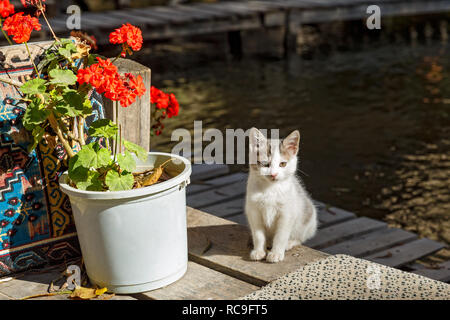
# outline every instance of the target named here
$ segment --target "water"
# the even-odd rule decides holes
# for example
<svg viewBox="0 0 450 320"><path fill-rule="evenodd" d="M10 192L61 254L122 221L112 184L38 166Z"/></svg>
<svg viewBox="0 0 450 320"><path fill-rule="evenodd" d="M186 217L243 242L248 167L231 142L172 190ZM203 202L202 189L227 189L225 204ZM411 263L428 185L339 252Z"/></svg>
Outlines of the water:
<svg viewBox="0 0 450 320"><path fill-rule="evenodd" d="M393 226L402 227L433 239L450 243L450 120L450 67L448 41L430 40L412 44L407 41L393 42L381 42L356 50L335 51L326 55L317 55L309 60L296 55L287 60L249 57L239 62L224 58L224 49L216 43L189 43L157 45L135 57L152 68L154 86L175 93L181 105L180 115L167 121L163 135L152 138L152 150L169 151L176 144L170 141L170 134L174 128L193 129L193 120L203 120L203 128L240 128L247 129L253 126L261 128L280 128L282 137L297 128L301 131L300 167L305 173L301 177L314 198L354 212L359 215L383 219Z"/></svg>

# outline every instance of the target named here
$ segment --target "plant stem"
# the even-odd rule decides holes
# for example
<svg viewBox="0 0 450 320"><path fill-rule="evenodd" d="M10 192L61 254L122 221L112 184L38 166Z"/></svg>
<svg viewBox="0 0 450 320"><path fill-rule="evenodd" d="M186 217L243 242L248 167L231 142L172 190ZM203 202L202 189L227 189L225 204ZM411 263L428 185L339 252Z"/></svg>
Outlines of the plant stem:
<svg viewBox="0 0 450 320"><path fill-rule="evenodd" d="M85 143L84 132L84 119L81 115L77 120L78 128L78 132L79 138L81 145L82 146L83 146L87 143Z"/></svg>
<svg viewBox="0 0 450 320"><path fill-rule="evenodd" d="M118 149L118 146L119 134L117 131L115 139L114 157L114 161L116 161L116 157ZM115 120L116 124L119 124L119 102L115 102L115 111L116 115L115 116Z"/></svg>
<svg viewBox="0 0 450 320"><path fill-rule="evenodd" d="M20 82L12 79L8 79L1 77L0 78L0 82L1 82L11 85L18 87L20 87L24 84Z"/></svg>
<svg viewBox="0 0 450 320"><path fill-rule="evenodd" d="M32 63L35 70L39 78L40 78L40 74L32 58L27 42L24 42L25 46L29 56L31 63Z"/></svg>
<svg viewBox="0 0 450 320"><path fill-rule="evenodd" d="M7 40L10 45L14 45L13 44L9 37L3 28L3 19L0 19L0 27L4 36Z"/></svg>
<svg viewBox="0 0 450 320"><path fill-rule="evenodd" d="M76 155L75 154L69 143L64 137L63 133L53 113L52 112L48 118L49 123L52 128L56 133L60 141L63 145L66 151L70 158L74 157Z"/></svg>
<svg viewBox="0 0 450 320"><path fill-rule="evenodd" d="M51 33L55 40L59 42L60 41L59 39L54 32L45 14L45 12L43 8L42 3L40 3L40 5L39 9L42 14L42 15L48 26Z"/></svg>
<svg viewBox="0 0 450 320"><path fill-rule="evenodd" d="M119 153L122 153L122 127L120 123L119 126Z"/></svg>

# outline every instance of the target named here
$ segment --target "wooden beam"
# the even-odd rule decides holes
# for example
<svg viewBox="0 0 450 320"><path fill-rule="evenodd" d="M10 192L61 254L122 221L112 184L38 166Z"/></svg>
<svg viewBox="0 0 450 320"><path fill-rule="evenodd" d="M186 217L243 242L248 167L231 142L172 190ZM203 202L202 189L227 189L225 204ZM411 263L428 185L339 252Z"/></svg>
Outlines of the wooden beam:
<svg viewBox="0 0 450 320"><path fill-rule="evenodd" d="M371 232L372 231L379 230L387 227L386 223L365 217L359 217L361 218L354 219L328 227L319 230L315 237L305 243L306 245L316 249L320 249L331 245L348 239L354 237Z"/></svg>
<svg viewBox="0 0 450 320"><path fill-rule="evenodd" d="M206 164L203 164L199 165L193 165L192 167L191 182L194 183L197 181L206 180L215 177L223 175L229 173L229 168L227 165L223 164L212 164L208 165Z"/></svg>
<svg viewBox="0 0 450 320"><path fill-rule="evenodd" d="M296 247L286 253L284 261L275 264L271 264L264 261L256 262L250 261L248 257L250 250L249 243L250 233L248 228L224 219L219 218L198 210L188 207L188 235L189 257L190 260L233 277L239 279L257 286L262 286L284 275L297 269L302 265L325 258L327 254L302 246Z"/></svg>
<svg viewBox="0 0 450 320"><path fill-rule="evenodd" d="M441 243L427 239L418 239L420 240L413 241L406 244L387 249L383 251L364 257L364 259L370 260L384 265L395 267L399 267L433 253L445 247L445 245Z"/></svg>
<svg viewBox="0 0 450 320"><path fill-rule="evenodd" d="M323 249L322 250L330 254L346 254L357 257L361 257L393 247L397 245L402 244L417 239L417 235L401 229L392 228L388 228L346 241L340 243Z"/></svg>
<svg viewBox="0 0 450 320"><path fill-rule="evenodd" d="M421 268L412 272L426 277L445 282L450 282L450 260L445 262L444 262L437 265L433 268L429 268L424 266Z"/></svg>
<svg viewBox="0 0 450 320"><path fill-rule="evenodd" d="M187 192L188 196L199 192L206 191L211 189L229 184L240 181L241 183L246 184L247 174L239 172L223 176L208 180L204 181L199 181L194 175L195 182L192 182L194 180L191 178L191 184L187 188Z"/></svg>
<svg viewBox="0 0 450 320"><path fill-rule="evenodd" d="M187 203L188 205L196 208L200 208L204 207L231 199L236 198L245 194L246 190L246 184L242 182L238 181L229 185L224 186L214 189L192 195L187 198Z"/></svg>
<svg viewBox="0 0 450 320"><path fill-rule="evenodd" d="M132 295L137 299L168 300L208 300L212 299L217 300L224 300L236 299L246 295L259 289L259 287L208 268L189 260L188 265L188 269L185 275L179 280L163 288L139 294Z"/></svg>
<svg viewBox="0 0 450 320"><path fill-rule="evenodd" d="M120 105L118 106L119 114L118 120L115 114L115 110L118 103L107 99L103 101L106 117L122 125L122 134L123 138L141 146L148 151L150 150L151 109L150 100L151 72L149 68L131 60L119 58L114 64L117 66L121 74L130 73L136 76L138 75L142 76L146 88L146 92L141 98L137 98L136 102L126 108L122 108Z"/></svg>

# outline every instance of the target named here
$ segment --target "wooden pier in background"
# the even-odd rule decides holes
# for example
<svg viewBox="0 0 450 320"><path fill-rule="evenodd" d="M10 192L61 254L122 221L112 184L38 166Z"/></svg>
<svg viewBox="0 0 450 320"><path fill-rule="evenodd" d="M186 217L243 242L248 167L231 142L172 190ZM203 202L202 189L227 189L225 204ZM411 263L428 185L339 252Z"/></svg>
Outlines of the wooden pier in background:
<svg viewBox="0 0 450 320"><path fill-rule="evenodd" d="M445 262L432 269L414 261L430 255L447 246L446 245L426 238L419 239L416 234L397 228L391 228L384 222L365 217L358 217L353 213L315 201L318 210L319 230L316 236L303 245L330 254L345 254L364 259L392 267L399 268L445 282L450 282L450 261ZM231 174L228 165L212 164L214 165L194 165L190 184L187 189L187 202L188 206L237 223L243 225L248 226L244 211L247 173L239 172Z"/></svg>
<svg viewBox="0 0 450 320"><path fill-rule="evenodd" d="M284 28L287 39L290 34L295 34L302 24L308 24L350 20L365 19L370 15L367 11L368 5L379 5L382 17L429 14L446 12L450 11L450 1L446 0L275 0L252 0L254 1L204 3L124 9L101 12L82 12L81 19L81 29L96 36L101 45L108 42L108 36L112 29L119 27L125 22L129 22L143 29L144 40L168 39L178 37L216 33L228 33L232 37L239 37L239 31L274 28ZM49 19L57 35L66 37L70 32L66 26L68 15L61 15ZM39 35L42 39L51 39L48 27L44 26Z"/></svg>

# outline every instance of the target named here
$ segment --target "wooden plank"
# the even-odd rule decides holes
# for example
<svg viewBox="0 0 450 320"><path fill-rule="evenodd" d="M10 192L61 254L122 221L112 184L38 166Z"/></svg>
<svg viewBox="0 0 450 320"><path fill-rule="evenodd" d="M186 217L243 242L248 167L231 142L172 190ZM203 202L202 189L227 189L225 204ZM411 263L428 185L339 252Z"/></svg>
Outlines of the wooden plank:
<svg viewBox="0 0 450 320"><path fill-rule="evenodd" d="M247 2L220 2L220 5L221 4L228 8L232 8L237 11L249 12L253 12L258 14L260 13L264 13L268 12L273 11L273 7L256 3L252 3L245 1Z"/></svg>
<svg viewBox="0 0 450 320"><path fill-rule="evenodd" d="M202 207L202 211L204 211L220 217L224 217L232 221L246 225L246 221L244 218L234 217L233 216L239 215L244 213L245 205L245 199L243 195L241 198L234 199L216 204ZM323 208L326 206L322 206L324 207L318 208L318 219L320 223L319 227L323 227L328 226L342 222L353 219L357 216L352 213L341 209L336 208L332 208L335 213L333 214Z"/></svg>
<svg viewBox="0 0 450 320"><path fill-rule="evenodd" d="M229 2L225 2L221 3L217 3L211 4L203 3L199 3L195 5L197 7L213 11L219 11L226 12L228 15L238 17L246 17L253 16L257 15L254 10L248 9L250 8L238 7L234 6L233 3Z"/></svg>
<svg viewBox="0 0 450 320"><path fill-rule="evenodd" d="M245 184L248 176L247 174L241 172L235 173L204 181L195 180L197 181L191 183L187 188L187 193L188 195L212 189L218 187L233 183L239 181Z"/></svg>
<svg viewBox="0 0 450 320"><path fill-rule="evenodd" d="M185 275L181 279L170 285L163 288L139 294L134 296L139 299L148 298L146 299L167 300L208 300L212 299L217 300L223 300L236 299L246 295L259 289L259 287L211 269L191 261L188 261L188 269Z"/></svg>
<svg viewBox="0 0 450 320"><path fill-rule="evenodd" d="M229 18L229 15L225 13L212 10L208 10L204 8L201 8L197 6L193 5L177 5L173 7L184 12L191 12L200 17L201 15L206 19L220 19Z"/></svg>
<svg viewBox="0 0 450 320"><path fill-rule="evenodd" d="M191 183L195 183L196 181L209 179L223 175L227 174L229 172L229 168L227 165L223 164L195 164L192 166Z"/></svg>
<svg viewBox="0 0 450 320"><path fill-rule="evenodd" d="M341 223L324 228L319 230L314 238L306 242L305 245L316 249L320 249L334 244L351 238L377 230L379 230L387 227L386 223L365 217L359 217L361 218L354 219Z"/></svg>
<svg viewBox="0 0 450 320"><path fill-rule="evenodd" d="M123 19L123 23L130 21L134 22L133 23L133 24L140 25L157 26L166 25L167 21L162 20L154 18L138 16L137 15L127 11L128 10L122 10L118 11L112 11L108 12L109 15Z"/></svg>
<svg viewBox="0 0 450 320"><path fill-rule="evenodd" d="M20 277L4 282L0 282L0 293L11 299L20 299L28 296L47 293L50 283L60 278L62 272L54 271L47 271L43 270L38 273L27 273ZM56 296L43 297L32 299L35 300L67 300L69 299L68 295L54 295ZM137 300L133 296L118 295L111 298L111 300ZM94 300L100 300L103 298L101 297Z"/></svg>
<svg viewBox="0 0 450 320"><path fill-rule="evenodd" d="M416 260L431 254L445 247L445 245L438 242L427 239L419 239L402 245L387 249L383 251L375 253L371 255L364 257L364 259L368 260L385 265L393 267L399 267L408 263Z"/></svg>
<svg viewBox="0 0 450 320"><path fill-rule="evenodd" d="M128 12L141 16L153 18L161 20L164 20L170 23L177 24L185 24L193 21L191 18L185 15L181 15L180 13L176 13L172 14L164 12L157 12L154 8L156 7L152 7L148 8L130 9L129 8Z"/></svg>
<svg viewBox="0 0 450 320"><path fill-rule="evenodd" d="M245 226L249 226L247 218L245 214L246 213L242 213L227 217L226 218L226 219L234 222L241 225Z"/></svg>
<svg viewBox="0 0 450 320"><path fill-rule="evenodd" d="M217 9L214 9L214 6L210 4L200 3L192 3L194 4L186 5L193 9L203 11L213 15L215 19L230 19L231 17L229 12Z"/></svg>
<svg viewBox="0 0 450 320"><path fill-rule="evenodd" d="M215 15L210 12L205 11L194 8L188 5L174 5L169 7L169 8L177 11L178 12L185 14L189 16L195 21L213 20ZM166 7L162 7L165 8L166 10Z"/></svg>
<svg viewBox="0 0 450 320"><path fill-rule="evenodd" d="M216 217L201 211L188 207L187 213L188 227L188 238L189 254L190 260L249 283L258 286L262 286L284 275L297 269L305 264L325 258L327 254L302 246L296 247L286 253L284 261L275 264L271 264L264 261L258 262L250 261L248 257L250 250L248 245L250 237L250 233L248 228L224 219Z"/></svg>
<svg viewBox="0 0 450 320"><path fill-rule="evenodd" d="M313 201L317 208L319 224L319 228L323 228L352 219L356 218L355 214L345 210L327 205L317 201Z"/></svg>
<svg viewBox="0 0 450 320"><path fill-rule="evenodd" d="M228 185L207 191L194 194L187 197L187 204L195 208L200 208L204 207L238 197L244 195L246 191L246 184L243 182L236 182Z"/></svg>
<svg viewBox="0 0 450 320"><path fill-rule="evenodd" d="M0 293L0 301L5 300L11 300L13 299L5 295Z"/></svg>
<svg viewBox="0 0 450 320"><path fill-rule="evenodd" d="M347 254L356 257L361 257L393 247L397 245L402 244L417 239L417 235L401 229L393 228L389 228L378 231L350 240L322 249L322 251L332 254Z"/></svg>
<svg viewBox="0 0 450 320"><path fill-rule="evenodd" d="M98 13L93 13L90 12L82 14L81 23L87 22L91 25L94 25L100 28L111 30L119 27L123 24L129 22L135 24L134 20L132 19L128 21L124 21L124 19L110 14L110 12Z"/></svg>
<svg viewBox="0 0 450 320"><path fill-rule="evenodd" d="M450 260L448 261L447 261L437 265L436 268L426 268L425 266L422 268L411 272L417 274L436 280L446 282L450 282Z"/></svg>
<svg viewBox="0 0 450 320"><path fill-rule="evenodd" d="M141 146L146 150L150 150L150 128L151 130L150 115L151 110L150 101L151 70L147 67L140 64L132 60L118 58L114 63L118 68L120 74L131 73L136 76L141 75L146 89L145 93L141 98L137 97L136 102L131 105L127 108L123 108L119 106L119 119L116 120L115 107L118 102L114 102L109 99L104 99L103 104L104 102L105 117L117 123L121 123L122 127L123 138Z"/></svg>
<svg viewBox="0 0 450 320"><path fill-rule="evenodd" d="M266 10L271 11L280 11L284 9L285 7L283 4L277 1L278 2L262 1L258 0L256 1L249 1L247 2L250 7L255 7L266 8Z"/></svg>
<svg viewBox="0 0 450 320"><path fill-rule="evenodd" d="M182 18L186 19L187 22L201 21L205 20L203 15L196 13L192 11L188 11L180 10L174 6L159 6L155 7L152 7L152 12L160 13L165 15L170 16L176 15Z"/></svg>
<svg viewBox="0 0 450 320"><path fill-rule="evenodd" d="M213 205L204 207L203 206L202 211L213 214L213 215L221 217L225 217L229 220L234 221L240 223L234 220L233 220L231 216L235 216L244 213L245 208L245 200L244 196L240 197L240 198Z"/></svg>

